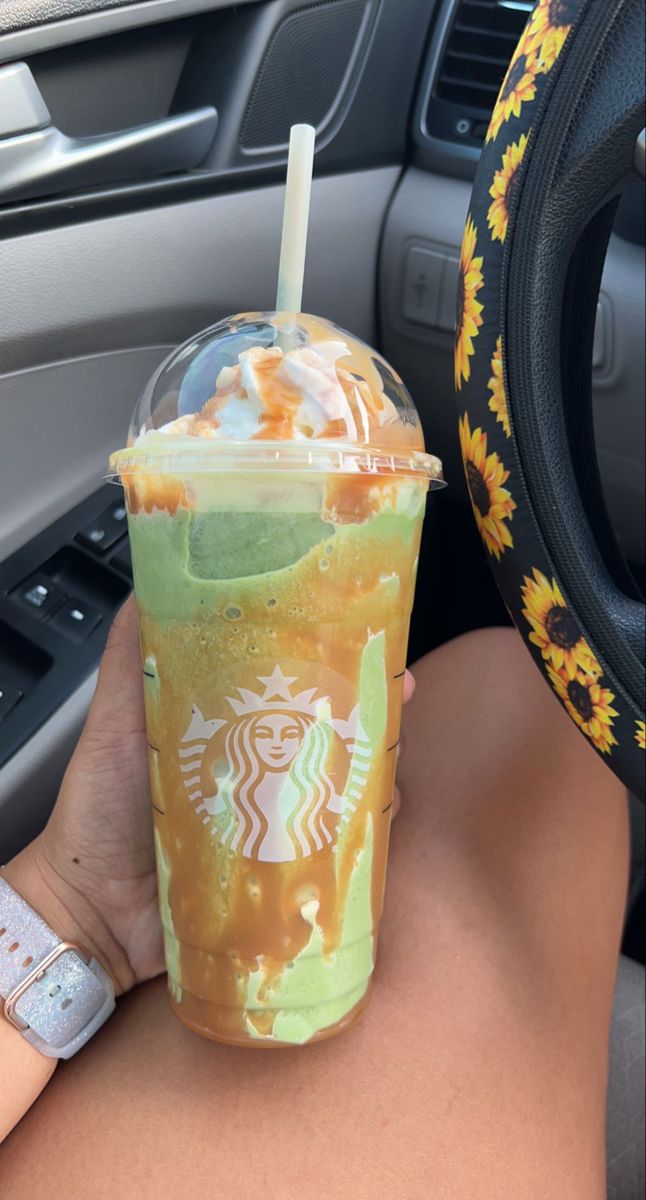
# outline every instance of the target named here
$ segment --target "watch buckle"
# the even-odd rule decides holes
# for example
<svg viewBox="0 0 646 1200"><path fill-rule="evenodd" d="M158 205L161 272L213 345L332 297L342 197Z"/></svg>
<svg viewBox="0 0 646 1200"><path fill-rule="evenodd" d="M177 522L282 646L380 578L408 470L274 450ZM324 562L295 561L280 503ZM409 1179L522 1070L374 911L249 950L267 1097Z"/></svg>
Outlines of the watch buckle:
<svg viewBox="0 0 646 1200"><path fill-rule="evenodd" d="M9 993L4 1002L4 1018L20 1032L23 1033L31 1027L19 1017L15 1010L18 1003L22 997L34 983L39 982L46 974L49 968L63 955L69 952L74 953L88 966L92 958L84 948L74 942L61 942L33 968L17 986Z"/></svg>

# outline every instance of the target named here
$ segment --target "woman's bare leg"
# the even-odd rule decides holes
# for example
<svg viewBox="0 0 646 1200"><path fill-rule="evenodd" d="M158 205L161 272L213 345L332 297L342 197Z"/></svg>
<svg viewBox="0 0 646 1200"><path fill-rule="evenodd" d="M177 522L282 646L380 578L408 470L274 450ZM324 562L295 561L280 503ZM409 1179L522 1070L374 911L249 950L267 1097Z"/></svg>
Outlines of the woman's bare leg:
<svg viewBox="0 0 646 1200"><path fill-rule="evenodd" d="M418 689L406 718L402 812L396 824L378 970L371 1008L345 1037L302 1050L253 1053L205 1043L186 1032L168 1012L162 982L136 990L91 1047L63 1069L0 1152L0 1175L7 1200L165 1197L285 1200L427 1200L546 1200L601 1200L604 1195L604 1109L608 1028L627 877L627 825L624 792L565 717L513 632L491 631L466 636L428 656L416 669Z"/></svg>

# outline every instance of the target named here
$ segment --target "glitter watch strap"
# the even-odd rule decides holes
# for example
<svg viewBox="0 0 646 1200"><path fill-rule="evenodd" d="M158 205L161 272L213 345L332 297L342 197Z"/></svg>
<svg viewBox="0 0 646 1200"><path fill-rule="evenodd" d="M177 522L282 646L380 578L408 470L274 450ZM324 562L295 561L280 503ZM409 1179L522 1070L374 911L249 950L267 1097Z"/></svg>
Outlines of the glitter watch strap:
<svg viewBox="0 0 646 1200"><path fill-rule="evenodd" d="M114 989L111 978L96 960L88 957L80 947L62 941L0 875L0 997L4 1002L4 1015L20 1031L27 1041L47 1057L70 1058L87 1042L111 1014L115 1006Z"/></svg>

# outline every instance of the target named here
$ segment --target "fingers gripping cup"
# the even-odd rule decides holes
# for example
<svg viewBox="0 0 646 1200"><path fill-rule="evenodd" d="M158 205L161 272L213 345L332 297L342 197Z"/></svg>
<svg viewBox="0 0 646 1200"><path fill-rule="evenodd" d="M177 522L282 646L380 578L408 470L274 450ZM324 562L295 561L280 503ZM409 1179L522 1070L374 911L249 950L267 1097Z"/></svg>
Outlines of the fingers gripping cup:
<svg viewBox="0 0 646 1200"><path fill-rule="evenodd" d="M441 482L440 462L425 453L419 418L400 380L379 355L326 320L282 313L240 315L198 335L167 358L146 389L133 416L128 448L112 455L111 470L125 488L143 655L143 673L161 913L172 1007L186 1025L207 1037L245 1045L295 1045L317 1040L346 1028L366 1004L374 963L384 886L409 622L426 493Z"/></svg>

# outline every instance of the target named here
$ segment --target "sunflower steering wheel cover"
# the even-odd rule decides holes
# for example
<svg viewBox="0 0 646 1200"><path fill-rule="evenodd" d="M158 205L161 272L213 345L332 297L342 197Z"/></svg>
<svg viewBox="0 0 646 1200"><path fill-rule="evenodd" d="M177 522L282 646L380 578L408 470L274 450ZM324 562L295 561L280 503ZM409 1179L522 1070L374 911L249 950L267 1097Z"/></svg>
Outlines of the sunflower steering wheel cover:
<svg viewBox="0 0 646 1200"><path fill-rule="evenodd" d="M591 0L538 0L517 46L492 115L474 187L461 251L456 321L455 384L459 408L459 438L469 495L482 541L511 616L547 682L583 736L636 794L644 793L645 731L644 714L608 671L598 648L586 637L554 567L528 497L506 385L505 316L507 241L513 237L518 197L533 147L533 135L578 24Z"/></svg>

